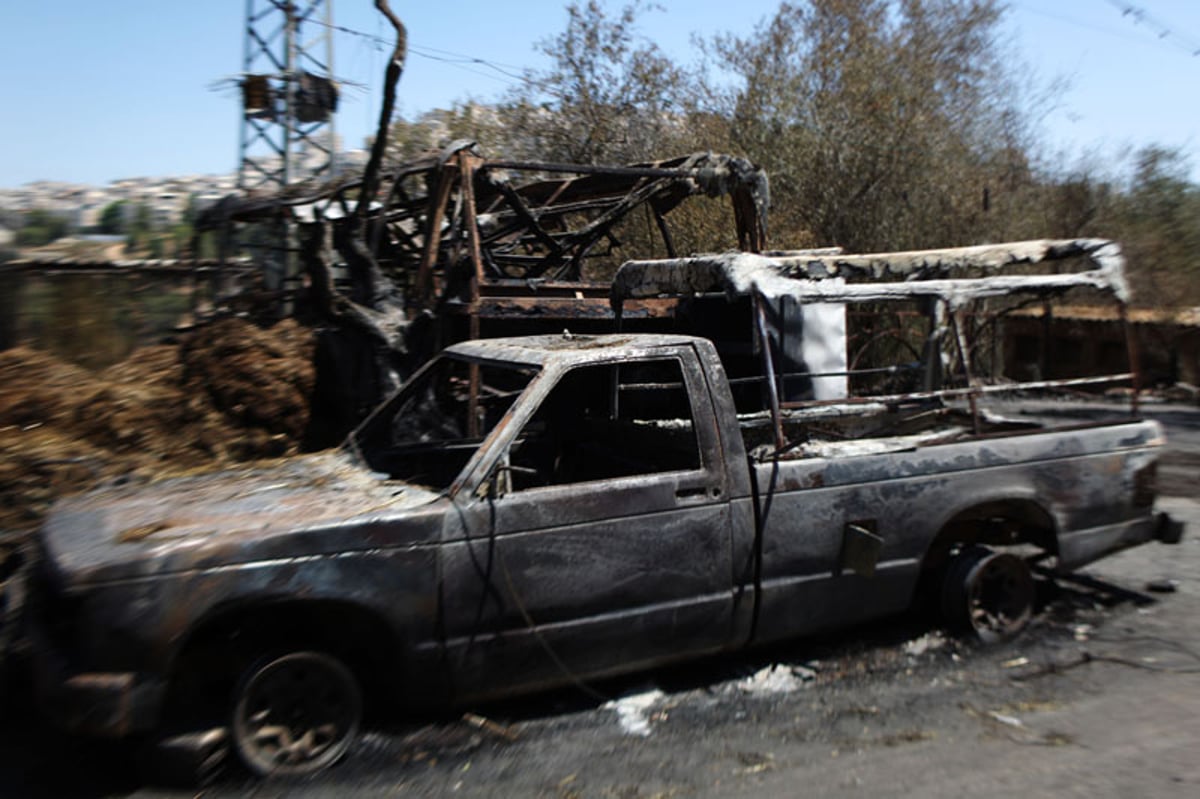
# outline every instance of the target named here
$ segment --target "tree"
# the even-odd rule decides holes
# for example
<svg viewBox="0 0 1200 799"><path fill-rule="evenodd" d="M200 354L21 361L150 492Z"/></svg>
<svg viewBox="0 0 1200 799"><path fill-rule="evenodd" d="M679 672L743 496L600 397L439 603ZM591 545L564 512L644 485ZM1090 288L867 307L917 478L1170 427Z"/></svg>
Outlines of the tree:
<svg viewBox="0 0 1200 799"><path fill-rule="evenodd" d="M63 217L42 209L33 209L26 214L23 225L16 233L16 243L21 246L33 247L46 245L67 235L70 228L68 221Z"/></svg>
<svg viewBox="0 0 1200 799"><path fill-rule="evenodd" d="M349 213L333 221L318 216L313 223L300 226L301 259L310 282L310 292L316 312L334 324L343 338L341 355L328 358L342 374L337 378L359 382L359 395L376 401L399 385L403 369L404 337L408 326L401 289L381 269L368 240L367 219L370 206L379 199L388 135L395 107L396 86L402 74L407 56L407 29L391 9L388 0L375 0L375 7L394 29L397 38L384 72L384 93L376 132L358 190L357 200ZM351 287L345 292L334 281L331 246L344 261ZM351 376L359 362L365 365L361 371ZM359 408L342 408L354 414Z"/></svg>
<svg viewBox="0 0 1200 799"><path fill-rule="evenodd" d="M137 203L134 209L132 217L125 226L125 232L127 236L127 247L131 250L137 250L148 246L155 228L150 207L145 201Z"/></svg>
<svg viewBox="0 0 1200 799"><path fill-rule="evenodd" d="M1125 247L1140 304L1178 306L1200 302L1200 290L1196 286L1196 254L1200 249L1200 188L1189 180L1190 164L1181 151L1152 144L1135 152L1128 186L1117 200L1111 225L1112 235L1121 239Z"/></svg>
<svg viewBox="0 0 1200 799"><path fill-rule="evenodd" d="M107 205L102 209L99 221L99 229L101 233L111 235L119 235L125 233L124 208L127 203L123 200L118 200Z"/></svg>
<svg viewBox="0 0 1200 799"><path fill-rule="evenodd" d="M656 7L640 0L624 6L614 18L599 1L589 0L584 4L573 2L567 6L568 24L562 33L538 44L538 50L553 60L549 70L526 70L523 86L511 93L498 109L508 140L503 144L507 154L528 159L590 164L631 162L662 156L659 145L679 119L684 74L652 43L638 37L636 25L639 15Z"/></svg>
<svg viewBox="0 0 1200 799"><path fill-rule="evenodd" d="M194 225L199 215L198 196L193 192L188 194L181 217L181 223L190 227Z"/></svg>
<svg viewBox="0 0 1200 799"><path fill-rule="evenodd" d="M455 103L450 109L435 109L424 112L412 121L400 119L390 126L387 147L387 159L392 162L409 162L428 152L441 150L453 141L467 139L475 141L487 153L512 155L508 144L509 136L496 108L473 102Z"/></svg>
<svg viewBox="0 0 1200 799"><path fill-rule="evenodd" d="M813 0L807 4L783 3L775 15L748 37L719 36L705 47L725 75L735 78L732 90L711 83L708 91L718 99L714 110L730 119L732 143L766 168L772 177L772 227L786 236L861 250L949 245L986 237L997 194L1005 191L1004 174L1027 166L1026 138L1030 115L1013 100L1011 60L999 44L1000 4L994 0Z"/></svg>

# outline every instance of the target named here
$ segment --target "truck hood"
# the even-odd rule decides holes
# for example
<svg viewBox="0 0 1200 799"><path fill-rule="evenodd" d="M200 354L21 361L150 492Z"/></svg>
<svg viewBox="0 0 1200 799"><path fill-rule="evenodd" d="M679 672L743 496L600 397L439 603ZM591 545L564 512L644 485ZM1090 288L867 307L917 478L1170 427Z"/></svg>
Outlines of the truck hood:
<svg viewBox="0 0 1200 799"><path fill-rule="evenodd" d="M316 556L360 549L407 545L436 537L441 524L415 523L440 496L425 489L389 480L358 465L347 453L339 452L293 458L267 465L104 488L59 502L51 511L42 530L43 548L53 567L69 584L147 576L269 559Z"/></svg>

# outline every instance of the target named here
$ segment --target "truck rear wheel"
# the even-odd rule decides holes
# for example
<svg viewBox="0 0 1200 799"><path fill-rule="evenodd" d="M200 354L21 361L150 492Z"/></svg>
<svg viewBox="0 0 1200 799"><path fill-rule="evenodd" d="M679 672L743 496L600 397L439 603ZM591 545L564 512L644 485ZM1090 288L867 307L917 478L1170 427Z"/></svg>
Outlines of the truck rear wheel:
<svg viewBox="0 0 1200 799"><path fill-rule="evenodd" d="M1014 554L994 551L984 546L969 546L951 560L942 587L942 607L943 615L951 629L986 643L994 643L1016 636L1032 619L1035 597L1035 588L1030 570L1024 560Z"/></svg>
<svg viewBox="0 0 1200 799"><path fill-rule="evenodd" d="M241 759L252 772L261 776L296 776L314 773L332 765L344 755L356 738L363 714L362 695L358 680L350 669L335 656L315 651L299 651L272 658L265 658L246 670L236 690L231 728L236 749Z"/></svg>

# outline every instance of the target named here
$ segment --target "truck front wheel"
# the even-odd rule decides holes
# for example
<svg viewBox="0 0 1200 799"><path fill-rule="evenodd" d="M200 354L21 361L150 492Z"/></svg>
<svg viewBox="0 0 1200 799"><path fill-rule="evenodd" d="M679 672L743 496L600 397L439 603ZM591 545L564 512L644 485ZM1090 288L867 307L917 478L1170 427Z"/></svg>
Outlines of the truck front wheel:
<svg viewBox="0 0 1200 799"><path fill-rule="evenodd" d="M323 652L299 651L259 661L246 670L236 689L231 727L236 749L241 759L252 772L261 776L296 776L314 773L331 765L343 756L355 739L362 719L363 707L361 688L353 672L339 659Z"/></svg>
<svg viewBox="0 0 1200 799"><path fill-rule="evenodd" d="M1029 569L1024 560L1014 554L994 551L986 547L977 545L965 548L952 559L946 572L941 598L943 615L952 630L966 634L984 643L993 643L1008 639L1019 633L1032 618L1035 596L1035 586Z"/></svg>

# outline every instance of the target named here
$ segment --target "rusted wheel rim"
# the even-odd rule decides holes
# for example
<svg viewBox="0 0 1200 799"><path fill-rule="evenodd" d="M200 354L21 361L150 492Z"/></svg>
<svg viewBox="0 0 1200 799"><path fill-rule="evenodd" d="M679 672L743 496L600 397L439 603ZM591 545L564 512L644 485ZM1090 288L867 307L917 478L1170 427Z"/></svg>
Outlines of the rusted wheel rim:
<svg viewBox="0 0 1200 799"><path fill-rule="evenodd" d="M249 670L238 692L233 721L235 744L243 760L251 770L260 775L297 775L313 773L333 764L346 752L357 733L362 713L361 695L355 676L339 660L327 654L314 652L297 652L280 657Z"/></svg>
<svg viewBox="0 0 1200 799"><path fill-rule="evenodd" d="M1031 617L1034 603L1034 586L1028 567L1020 558L1008 553L993 553L977 562L967 579L967 611L969 624L974 632L984 640L1010 637L1023 629Z"/></svg>

